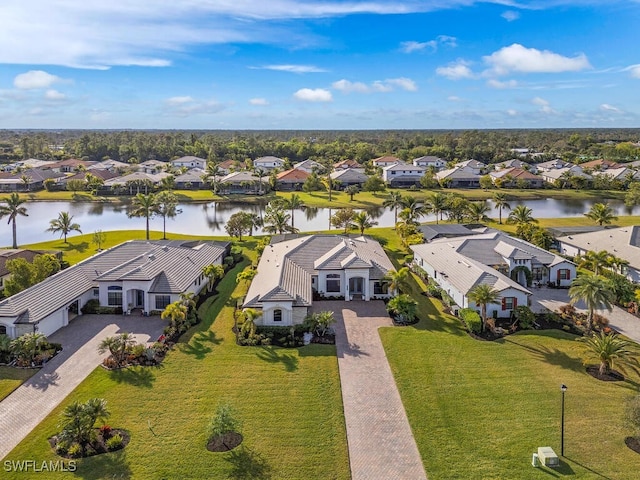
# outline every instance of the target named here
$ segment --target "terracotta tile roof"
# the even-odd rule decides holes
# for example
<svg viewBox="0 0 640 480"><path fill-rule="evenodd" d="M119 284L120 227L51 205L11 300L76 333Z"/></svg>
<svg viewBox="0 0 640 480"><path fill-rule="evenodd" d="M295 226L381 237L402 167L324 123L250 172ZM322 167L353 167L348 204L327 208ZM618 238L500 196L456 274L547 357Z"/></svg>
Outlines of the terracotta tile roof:
<svg viewBox="0 0 640 480"><path fill-rule="evenodd" d="M309 173L303 170L295 169L290 169L277 174L277 179L280 181L304 181L309 177Z"/></svg>

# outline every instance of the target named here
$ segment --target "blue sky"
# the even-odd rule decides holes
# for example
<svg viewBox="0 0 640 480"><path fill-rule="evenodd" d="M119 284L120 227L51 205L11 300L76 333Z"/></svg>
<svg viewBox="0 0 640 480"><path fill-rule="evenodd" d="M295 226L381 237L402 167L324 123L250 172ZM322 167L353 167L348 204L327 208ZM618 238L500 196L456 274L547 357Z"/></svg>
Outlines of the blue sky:
<svg viewBox="0 0 640 480"><path fill-rule="evenodd" d="M487 0L305 1L279 0L143 0L3 0L0 6L0 46L0 128L289 129L367 129L640 127L640 33L640 2L636 0Z"/></svg>

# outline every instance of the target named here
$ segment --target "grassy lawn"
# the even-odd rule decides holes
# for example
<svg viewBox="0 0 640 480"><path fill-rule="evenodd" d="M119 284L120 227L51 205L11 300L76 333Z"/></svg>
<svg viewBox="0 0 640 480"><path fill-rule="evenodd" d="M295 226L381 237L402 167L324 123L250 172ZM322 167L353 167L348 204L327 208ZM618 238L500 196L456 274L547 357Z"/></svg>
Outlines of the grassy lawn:
<svg viewBox="0 0 640 480"><path fill-rule="evenodd" d="M169 355L160 368L136 368L110 373L99 367L33 432L8 456L8 460L26 459L53 460L58 458L49 448L47 438L56 433L60 413L71 401L99 397L106 398L111 413L110 425L131 430L132 441L126 449L79 461L77 476L83 478L205 478L346 479L350 475L340 387L335 347L316 345L295 349L284 349L273 347L238 347L232 334L234 304L246 291L245 283L235 284L235 275L248 264L247 259L227 275L218 287L219 295L203 305L204 320ZM212 453L205 450L206 438L205 429L220 401L230 401L243 423L244 442L240 448L228 453ZM69 478L68 474L51 474L47 478ZM245 244L250 255L254 256L253 244ZM18 473L14 478L25 478Z"/></svg>
<svg viewBox="0 0 640 480"><path fill-rule="evenodd" d="M2 400L28 379L38 371L35 369L21 369L10 367L0 366L0 400Z"/></svg>
<svg viewBox="0 0 640 480"><path fill-rule="evenodd" d="M427 298L418 294L419 287L413 284L413 296L420 302L421 322L414 327L381 329L380 334L428 475L430 479L537 479L566 476L583 479L636 479L639 457L624 445L624 438L631 432L623 426L624 401L638 392L637 376L626 382L612 383L600 382L587 374L582 364L581 347L570 334L558 331L525 332L510 336L502 341L488 342L474 340L465 333L456 319L444 314ZM566 403L565 462L559 470L535 469L530 465L532 454L540 446L550 446L560 454L560 433L561 383L567 384Z"/></svg>

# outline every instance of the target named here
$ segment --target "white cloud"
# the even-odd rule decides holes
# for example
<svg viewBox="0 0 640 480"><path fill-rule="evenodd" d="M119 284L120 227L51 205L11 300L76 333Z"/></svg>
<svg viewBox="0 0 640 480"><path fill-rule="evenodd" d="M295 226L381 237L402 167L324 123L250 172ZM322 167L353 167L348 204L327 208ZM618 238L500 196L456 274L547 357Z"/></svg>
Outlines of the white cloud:
<svg viewBox="0 0 640 480"><path fill-rule="evenodd" d="M605 103L600 105L600 110L607 112L620 113L624 113L622 110L616 107Z"/></svg>
<svg viewBox="0 0 640 480"><path fill-rule="evenodd" d="M510 22L514 21L520 18L520 13L517 11L511 10L507 10L501 14L501 17Z"/></svg>
<svg viewBox="0 0 640 480"><path fill-rule="evenodd" d="M331 92L328 90L319 88L315 89L306 88L302 88L294 93L294 97L299 100L303 101L314 102L330 102L333 100Z"/></svg>
<svg viewBox="0 0 640 480"><path fill-rule="evenodd" d="M514 116L518 115L518 111L514 109L509 109L508 108L507 113L510 116Z"/></svg>
<svg viewBox="0 0 640 480"><path fill-rule="evenodd" d="M249 103L252 105L261 106L265 106L269 105L269 103L266 99L262 98L253 98L249 100Z"/></svg>
<svg viewBox="0 0 640 480"><path fill-rule="evenodd" d="M508 89L515 88L518 86L518 82L515 80L500 81L496 79L491 79L487 81L487 85L493 88L498 89Z"/></svg>
<svg viewBox="0 0 640 480"><path fill-rule="evenodd" d="M447 97L448 100L454 102L458 102L463 101L463 99L457 96L451 96Z"/></svg>
<svg viewBox="0 0 640 480"><path fill-rule="evenodd" d="M189 103L194 102L194 99L190 96L174 96L176 97L167 98L166 103L171 106L176 106L183 105Z"/></svg>
<svg viewBox="0 0 640 480"><path fill-rule="evenodd" d="M544 113L555 113L555 112L551 107L549 101L540 97L536 97L531 100L531 103L535 105L540 106L540 111Z"/></svg>
<svg viewBox="0 0 640 480"><path fill-rule="evenodd" d="M437 68L436 73L441 76L443 76L451 80L467 79L474 78L474 74L469 67L469 62L462 60L458 60L453 62L446 66Z"/></svg>
<svg viewBox="0 0 640 480"><path fill-rule="evenodd" d="M592 68L587 58L584 54L580 54L574 57L568 57L546 50L540 50L533 48L527 48L519 44L515 43L509 46L504 47L488 56L482 58L492 69L486 73L491 73L499 75L505 75L512 72L529 73L553 73L573 71L577 71Z"/></svg>
<svg viewBox="0 0 640 480"><path fill-rule="evenodd" d="M64 100L68 97L66 95L54 89L50 89L45 92L45 99L53 101L59 101Z"/></svg>
<svg viewBox="0 0 640 480"><path fill-rule="evenodd" d="M622 70L625 71L629 71L631 76L631 77L635 78L640 79L640 64L636 64L629 66Z"/></svg>
<svg viewBox="0 0 640 480"><path fill-rule="evenodd" d="M217 113L225 109L226 106L214 100L204 101L197 100L189 96L177 96L165 99L166 111L169 115L181 117L187 117L193 115L197 115L201 114L205 115Z"/></svg>
<svg viewBox="0 0 640 480"><path fill-rule="evenodd" d="M58 82L62 82L61 78L41 70L33 70L17 75L14 79L14 86L19 89L42 89L47 88Z"/></svg>
<svg viewBox="0 0 640 480"><path fill-rule="evenodd" d="M457 47L457 38L452 36L444 35L440 35L434 39L425 42L411 41L400 42L400 50L405 53L411 53L417 51L421 51L428 49L435 52L440 44L449 47Z"/></svg>
<svg viewBox="0 0 640 480"><path fill-rule="evenodd" d="M412 79L404 77L395 78L382 80L377 80L368 85L362 82L353 82L343 79L332 83L332 88L345 93L370 93L375 92L382 93L394 91L397 88L407 91L413 92L418 90L416 83Z"/></svg>
<svg viewBox="0 0 640 480"><path fill-rule="evenodd" d="M319 73L326 72L327 70L311 65L299 65L286 64L282 65L270 65L259 67L249 67L255 69L262 69L295 73Z"/></svg>

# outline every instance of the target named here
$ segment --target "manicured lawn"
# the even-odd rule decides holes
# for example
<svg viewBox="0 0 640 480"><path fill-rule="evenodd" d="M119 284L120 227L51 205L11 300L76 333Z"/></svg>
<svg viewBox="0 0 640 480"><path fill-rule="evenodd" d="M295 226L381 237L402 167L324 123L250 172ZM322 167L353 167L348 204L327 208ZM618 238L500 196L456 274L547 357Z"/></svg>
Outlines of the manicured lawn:
<svg viewBox="0 0 640 480"><path fill-rule="evenodd" d="M34 369L22 369L0 366L0 400L2 400L28 379L38 370Z"/></svg>
<svg viewBox="0 0 640 480"><path fill-rule="evenodd" d="M444 314L424 296L417 295L413 297L419 300L422 320L414 327L380 329L380 334L430 480L479 478L486 479L539 479L562 476L584 479L608 478L621 480L637 478L640 457L625 446L624 439L630 432L623 424L624 401L638 391L637 376L626 382L600 382L587 374L582 364L581 345L570 335L561 331L523 332L497 342L476 341L465 333L456 319ZM530 465L532 454L540 446L550 446L560 454L560 435L561 383L567 384L566 403L565 462L559 470L535 469Z"/></svg>
<svg viewBox="0 0 640 480"><path fill-rule="evenodd" d="M8 456L8 460L26 459L53 460L58 458L49 448L47 438L56 433L60 413L71 401L99 397L106 398L111 413L110 426L130 429L132 440L125 450L81 460L76 475L82 478L208 478L347 479L350 475L340 387L335 347L314 345L296 349L284 349L272 347L238 347L232 334L234 304L247 291L244 282L236 284L235 275L248 264L247 259L227 275L218 287L219 295L203 305L204 320L169 355L160 368L137 368L111 373L98 368L33 432ZM238 412L243 424L244 441L241 447L229 453L212 453L205 450L206 438L205 429L220 401L228 401ZM48 474L46 478L69 478L68 474Z"/></svg>

